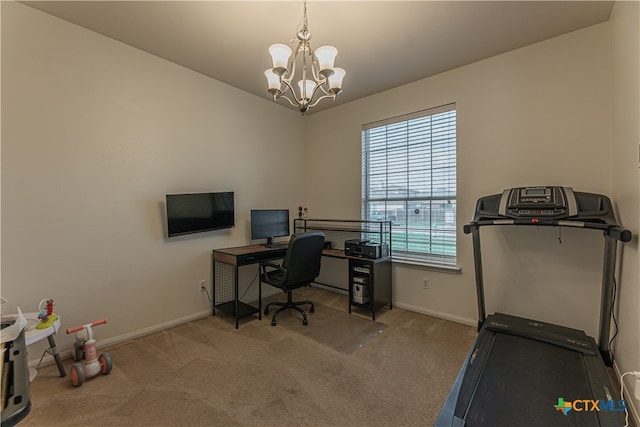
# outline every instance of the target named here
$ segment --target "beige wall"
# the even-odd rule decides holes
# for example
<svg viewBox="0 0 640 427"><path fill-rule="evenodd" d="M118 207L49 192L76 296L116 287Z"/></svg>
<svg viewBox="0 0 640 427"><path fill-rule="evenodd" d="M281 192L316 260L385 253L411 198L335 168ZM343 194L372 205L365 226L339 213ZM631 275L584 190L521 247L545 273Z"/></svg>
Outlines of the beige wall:
<svg viewBox="0 0 640 427"><path fill-rule="evenodd" d="M196 289L199 279L211 280L210 253L212 248L244 244L249 240L248 213L251 208L308 205L312 217L360 218L360 126L365 123L456 101L458 114L458 229L471 218L477 198L520 185L571 185L575 190L607 194L614 198L624 226L638 233L638 172L629 157L637 158L637 37L637 4L616 4L612 21L555 38L300 119L299 115L183 68L19 4L2 2L2 297L30 312L42 298L53 297L67 327L107 316L110 322L99 330L99 341L109 342L208 313L209 303ZM563 229L561 245L557 229L482 229L488 312L502 311L575 327L597 337L603 237L597 232ZM472 324L477 320L471 237L458 232L459 274L398 265L394 266L394 302L400 306ZM164 238L163 195L172 191L236 191L236 229L170 240ZM615 346L620 370L638 370L640 347L638 336L638 240L625 247L620 279L620 334ZM347 270L327 262L328 280L344 286ZM59 333L60 350L69 351L72 338ZM422 276L430 278L430 290L421 289ZM30 351L30 359L39 359L40 351Z"/></svg>
<svg viewBox="0 0 640 427"><path fill-rule="evenodd" d="M611 57L609 24L605 23L523 48L310 116L308 120L307 181L306 201L315 216L359 217L360 208L360 129L362 124L452 102L458 105L458 250L460 273L453 274L395 265L394 270L394 300L399 305L475 324L477 314L471 238L462 233L462 225L471 219L476 201L481 196L499 193L505 188L526 185L565 185L581 191L611 194ZM602 254L602 237L597 231L562 230L562 245L558 244L558 229L486 228L482 230L487 306L487 312L504 311L579 328L597 336ZM430 290L421 288L422 277L430 277Z"/></svg>
<svg viewBox="0 0 640 427"><path fill-rule="evenodd" d="M2 2L2 296L8 299L7 313L18 305L25 311L37 311L39 300L52 296L66 328L106 317L109 323L95 332L100 343L210 313L210 304L197 289L199 279L206 279L211 289L211 249L245 244L249 238L249 210L258 207L287 207L294 211L303 198L303 162L285 162L282 157L304 159L304 123L296 113L179 66L17 3ZM236 199L236 228L169 239L165 238L164 195L171 192L234 191ZM60 333L57 341L61 351L68 351L73 337ZM38 360L42 350L30 349L29 358Z"/></svg>
<svg viewBox="0 0 640 427"><path fill-rule="evenodd" d="M611 18L612 32L614 89L613 94L613 191L620 219L634 234L634 239L630 244L624 245L621 263L617 277L619 285L618 316L620 326L618 338L614 347L619 372L640 371L640 252L638 248L638 236L640 229L640 100L640 2L616 2ZM628 400L633 402L637 421L640 417L640 402L629 395ZM625 383L629 388L633 383L632 376L626 376Z"/></svg>
<svg viewBox="0 0 640 427"><path fill-rule="evenodd" d="M639 230L638 183L638 2L617 4L613 20L517 50L310 116L307 131L308 136L306 197L310 210L320 217L360 217L360 130L362 124L456 101L458 116L458 264L462 271L456 274L394 264L394 304L475 325L477 312L471 237L462 233L462 226L472 218L475 202L481 196L499 193L505 188L528 185L567 185L578 191L599 193L611 196L619 210L622 224L637 236L624 248L618 305L620 333L616 341L616 365L620 371L640 369L640 359L637 234ZM499 311L575 327L597 338L603 257L603 240L601 232L585 230L553 228L486 227L481 230L487 313ZM430 290L421 289L422 277L430 278Z"/></svg>

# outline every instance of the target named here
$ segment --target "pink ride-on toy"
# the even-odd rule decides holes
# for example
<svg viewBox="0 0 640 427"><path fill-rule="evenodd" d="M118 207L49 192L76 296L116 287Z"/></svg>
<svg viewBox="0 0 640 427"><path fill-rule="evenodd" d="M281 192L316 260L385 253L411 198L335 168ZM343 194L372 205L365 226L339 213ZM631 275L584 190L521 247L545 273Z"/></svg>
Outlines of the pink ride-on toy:
<svg viewBox="0 0 640 427"><path fill-rule="evenodd" d="M96 346L96 341L94 338L92 327L107 323L107 319L101 319L88 324L74 327L67 329L66 333L69 334L80 331L84 329L87 331L85 340L76 335L76 341L74 344L73 358L77 363L73 364L70 370L70 376L72 384L76 387L80 387L84 383L85 379L95 376L100 372L104 375L109 374L112 368L112 360L110 354L106 352L97 357ZM79 362L84 358L84 362Z"/></svg>

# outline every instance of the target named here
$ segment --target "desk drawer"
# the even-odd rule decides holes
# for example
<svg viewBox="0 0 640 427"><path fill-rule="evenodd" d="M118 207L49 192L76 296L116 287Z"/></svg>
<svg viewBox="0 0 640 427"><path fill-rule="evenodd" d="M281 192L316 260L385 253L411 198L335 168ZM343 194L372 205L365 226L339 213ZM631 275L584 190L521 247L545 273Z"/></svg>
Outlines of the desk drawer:
<svg viewBox="0 0 640 427"><path fill-rule="evenodd" d="M283 250L265 252L263 253L255 253L239 255L237 256L236 260L238 266L253 264L269 260L280 259L284 257L286 253L286 249L281 249Z"/></svg>
<svg viewBox="0 0 640 427"><path fill-rule="evenodd" d="M238 255L236 258L236 262L238 266L259 263L261 260L261 255L259 254L251 253L253 254L248 254Z"/></svg>
<svg viewBox="0 0 640 427"><path fill-rule="evenodd" d="M241 266L260 263L262 261L282 258L286 255L287 248L276 249L266 248L263 246L254 245L256 246L251 246L218 250L213 251L213 261L236 266Z"/></svg>
<svg viewBox="0 0 640 427"><path fill-rule="evenodd" d="M266 252L262 254L261 255L261 261L265 261L272 260L281 259L285 257L287 249L278 249L280 250Z"/></svg>

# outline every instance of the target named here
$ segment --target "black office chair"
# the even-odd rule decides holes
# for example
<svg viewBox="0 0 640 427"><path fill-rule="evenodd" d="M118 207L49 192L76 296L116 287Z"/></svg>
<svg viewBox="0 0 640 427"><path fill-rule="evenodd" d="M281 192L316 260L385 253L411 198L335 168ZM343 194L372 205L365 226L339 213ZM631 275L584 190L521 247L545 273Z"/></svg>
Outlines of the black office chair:
<svg viewBox="0 0 640 427"><path fill-rule="evenodd" d="M285 257L280 265L272 262L261 262L262 272L260 281L281 289L287 293L287 302L271 302L265 307L264 314L269 315L269 306L276 306L281 307L273 313L271 325L275 327L277 317L283 310L293 309L301 313L303 317L303 326L308 324L306 313L299 306L305 304L310 304L309 312L314 313L314 304L309 301L292 302L292 290L298 288L309 285L318 276L320 271L321 257L324 244L324 234L319 232L292 234Z"/></svg>

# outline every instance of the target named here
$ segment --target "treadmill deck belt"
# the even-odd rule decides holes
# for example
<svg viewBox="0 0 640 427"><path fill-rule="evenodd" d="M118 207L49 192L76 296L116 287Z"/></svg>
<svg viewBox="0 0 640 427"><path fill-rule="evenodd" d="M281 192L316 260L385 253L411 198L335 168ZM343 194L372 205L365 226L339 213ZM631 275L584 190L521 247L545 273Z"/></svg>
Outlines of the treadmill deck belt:
<svg viewBox="0 0 640 427"><path fill-rule="evenodd" d="M597 350L596 342L581 331L498 313L488 317L465 363L437 422L436 426L533 426L537 425L570 426L624 426L624 412L601 406L604 410L596 410L593 402L600 400L606 402L615 398L615 391L599 353L587 347ZM565 402L588 401L565 413L555 408L561 398ZM580 342L576 349L564 344L566 340ZM505 330L491 328L491 323L504 324ZM560 341L555 345L548 336L560 336ZM514 333L509 330L509 325L513 325ZM540 335L541 339L536 339L536 334Z"/></svg>

